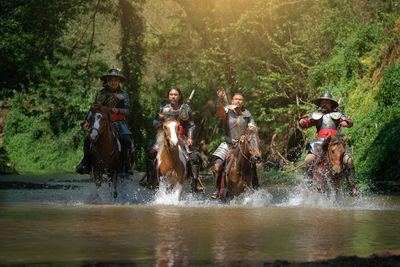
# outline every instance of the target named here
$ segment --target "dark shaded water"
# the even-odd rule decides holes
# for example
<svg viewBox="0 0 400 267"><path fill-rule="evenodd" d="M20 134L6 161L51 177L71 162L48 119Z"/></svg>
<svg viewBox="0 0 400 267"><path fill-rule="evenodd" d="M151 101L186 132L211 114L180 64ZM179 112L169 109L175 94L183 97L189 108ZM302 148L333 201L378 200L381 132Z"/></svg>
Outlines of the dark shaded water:
<svg viewBox="0 0 400 267"><path fill-rule="evenodd" d="M364 257L383 250L400 250L400 197L371 195L352 198L345 196L334 200L304 193L300 186L289 188L264 188L251 196L239 198L227 203L211 202L207 195L193 196L185 186L180 199L175 195L154 194L148 190L139 187L136 179L120 184L120 196L115 201L106 185L98 191L91 182L73 177L18 177L2 176L0 182L4 185L0 192L0 263L13 263L62 262L78 264L92 262L126 262L141 265L153 265L164 266L228 264L234 262L247 265L283 260L299 262L320 260L353 255ZM25 183L25 189L19 184L12 187L10 181ZM41 185L34 189L27 182Z"/></svg>

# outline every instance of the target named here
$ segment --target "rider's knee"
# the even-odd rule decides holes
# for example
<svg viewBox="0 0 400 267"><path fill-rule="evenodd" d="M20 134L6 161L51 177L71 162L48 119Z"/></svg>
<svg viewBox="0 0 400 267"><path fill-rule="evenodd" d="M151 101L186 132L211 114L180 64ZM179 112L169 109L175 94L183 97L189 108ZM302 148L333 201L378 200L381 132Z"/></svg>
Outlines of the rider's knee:
<svg viewBox="0 0 400 267"><path fill-rule="evenodd" d="M131 148L131 142L132 144L131 138L129 134L125 134L121 136L120 139L123 147L129 149Z"/></svg>
<svg viewBox="0 0 400 267"><path fill-rule="evenodd" d="M200 159L198 155L194 152L193 152L189 154L189 157L191 161L194 165L199 165L200 163Z"/></svg>
<svg viewBox="0 0 400 267"><path fill-rule="evenodd" d="M307 154L307 155L304 161L306 165L312 164L311 163L316 157L317 156L311 153Z"/></svg>
<svg viewBox="0 0 400 267"><path fill-rule="evenodd" d="M219 158L215 161L213 168L213 172L218 173L222 171L223 165L223 160Z"/></svg>
<svg viewBox="0 0 400 267"><path fill-rule="evenodd" d="M84 140L84 146L85 148L89 148L91 140L90 142L90 135L87 135Z"/></svg>
<svg viewBox="0 0 400 267"><path fill-rule="evenodd" d="M345 166L349 169L353 169L354 167L354 162L351 156L350 155L346 153L343 158L343 162Z"/></svg>

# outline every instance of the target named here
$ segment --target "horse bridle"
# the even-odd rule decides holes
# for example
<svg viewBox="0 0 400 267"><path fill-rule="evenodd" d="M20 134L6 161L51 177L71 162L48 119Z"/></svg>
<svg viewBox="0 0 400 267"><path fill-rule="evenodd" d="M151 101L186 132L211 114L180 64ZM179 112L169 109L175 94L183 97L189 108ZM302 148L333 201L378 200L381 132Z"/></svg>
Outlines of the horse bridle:
<svg viewBox="0 0 400 267"><path fill-rule="evenodd" d="M113 134L114 136L113 148L110 154L106 160L107 160L111 159L116 150L116 146L118 146L117 142L118 137L116 137L114 132L111 126L110 132L111 130L111 133L108 138L112 138L111 137ZM102 133L102 130L101 132L100 127L99 128L92 127L89 132L91 133L93 130L97 131L98 135L97 134L96 138L94 142L91 141L91 148L93 144L96 143L96 142L98 138ZM98 112L101 116L99 120L100 121L103 119L103 114L100 112ZM100 123L99 122L99 127L100 125Z"/></svg>
<svg viewBox="0 0 400 267"><path fill-rule="evenodd" d="M96 131L98 135L96 136L100 136L102 132L100 129L99 130L100 126L100 124L99 122L99 128L91 127L93 128L90 128L89 133L90 133L94 130ZM100 117L99 121L101 121L101 120L103 116L102 112L101 114L100 112L101 117ZM95 117L97 114L96 112ZM97 141L97 138L96 139Z"/></svg>
<svg viewBox="0 0 400 267"><path fill-rule="evenodd" d="M251 158L250 156L250 158L245 155L242 150L243 150L242 147L242 145L241 144L245 142L241 140L239 140L239 152L249 163L254 164L257 162L255 160L254 162ZM247 135L244 141L249 142L247 139Z"/></svg>
<svg viewBox="0 0 400 267"><path fill-rule="evenodd" d="M169 150L171 145L170 144L171 142L169 141L171 141L170 137L166 134L165 129L167 127L163 126L164 136L164 137L167 142ZM179 126L178 128L177 135L178 141L179 143L179 137L180 139L179 134Z"/></svg>

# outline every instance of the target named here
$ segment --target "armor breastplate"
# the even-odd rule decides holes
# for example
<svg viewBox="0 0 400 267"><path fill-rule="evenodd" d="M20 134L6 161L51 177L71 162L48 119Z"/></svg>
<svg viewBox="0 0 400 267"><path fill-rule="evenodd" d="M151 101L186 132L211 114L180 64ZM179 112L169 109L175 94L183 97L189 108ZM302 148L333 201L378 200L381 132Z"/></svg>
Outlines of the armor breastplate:
<svg viewBox="0 0 400 267"><path fill-rule="evenodd" d="M250 118L247 114L249 112L243 112L242 115L236 116L232 111L228 111L228 119L226 127L227 127L226 132L225 139L227 143L232 144L236 142L240 137L243 133L243 131L247 128Z"/></svg>
<svg viewBox="0 0 400 267"><path fill-rule="evenodd" d="M169 103L161 108L161 114L174 117L177 120L181 122L187 122L190 118L190 112L191 112L190 108L187 104L183 104L178 107L179 108L173 109L172 110L172 106Z"/></svg>
<svg viewBox="0 0 400 267"><path fill-rule="evenodd" d="M329 113L322 116L321 121L321 123L318 128L318 131L328 129L332 129L336 130L338 126L340 121L339 120L341 116L341 113L337 112L332 112L334 113Z"/></svg>
<svg viewBox="0 0 400 267"><path fill-rule="evenodd" d="M324 114L320 111L314 111L309 117L309 119L312 119L319 122L316 124L317 130L318 131L328 129L332 129L336 130L340 122L340 119L344 120L347 118L340 112L333 112L325 114Z"/></svg>
<svg viewBox="0 0 400 267"><path fill-rule="evenodd" d="M116 92L112 94L108 92L104 91L102 91L102 92L98 94L96 99L96 103L112 108L120 106L119 105L119 103L123 103L125 98L125 96L121 93L123 92Z"/></svg>
<svg viewBox="0 0 400 267"><path fill-rule="evenodd" d="M162 115L171 116L175 118L177 121L179 117L179 109L172 109L171 105L168 104L164 106L161 109L161 113Z"/></svg>

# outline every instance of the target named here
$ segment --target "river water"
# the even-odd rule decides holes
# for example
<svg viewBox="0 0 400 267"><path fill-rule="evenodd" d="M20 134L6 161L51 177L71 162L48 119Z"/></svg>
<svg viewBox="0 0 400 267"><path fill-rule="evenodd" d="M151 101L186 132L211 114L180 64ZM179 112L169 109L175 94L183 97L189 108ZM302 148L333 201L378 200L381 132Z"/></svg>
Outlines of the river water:
<svg viewBox="0 0 400 267"><path fill-rule="evenodd" d="M0 214L0 264L14 264L57 263L71 265L99 263L132 263L139 266L155 265L160 266L205 265L257 265L278 260L301 262L321 260L354 255L365 257L383 250L400 250L400 196L363 195L354 199L342 194L337 200L305 192L300 185L289 187L265 187L250 196L243 196L226 203L209 200L210 186L205 194L192 195L186 185L181 196L158 194L138 186L138 177L120 184L118 198L114 200L107 185L97 190L91 181L74 176L61 176L52 177L0 176ZM37 187L23 184L27 182L42 185Z"/></svg>

